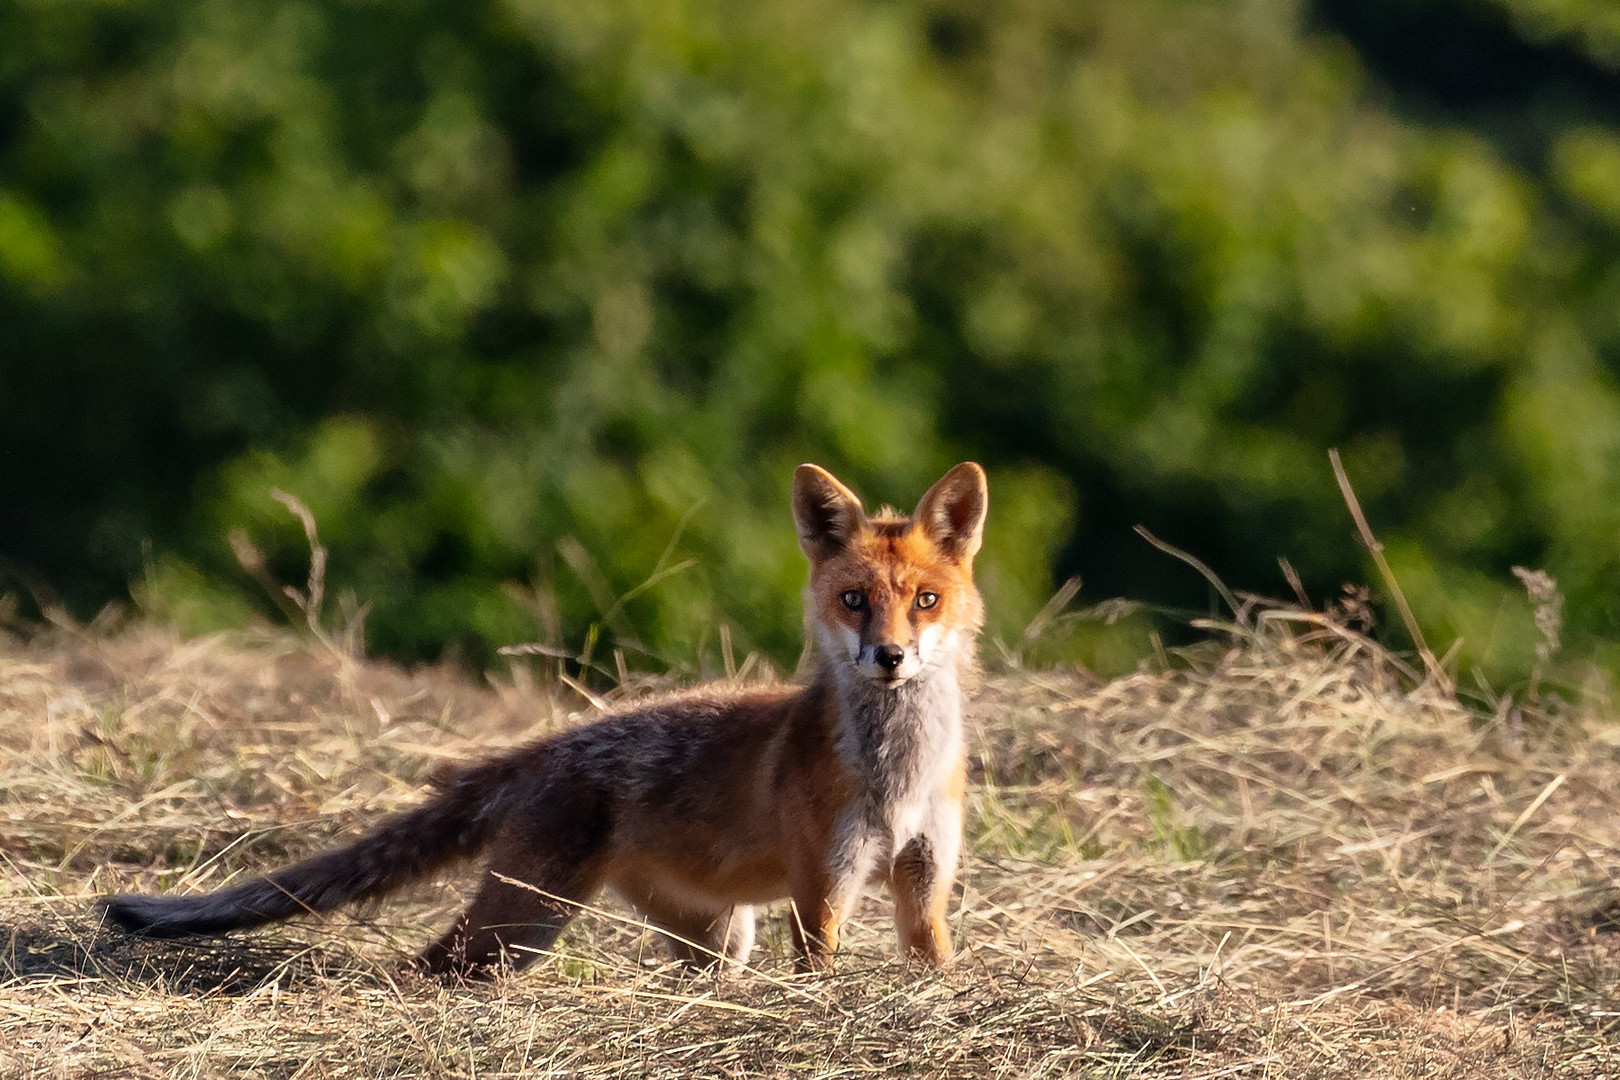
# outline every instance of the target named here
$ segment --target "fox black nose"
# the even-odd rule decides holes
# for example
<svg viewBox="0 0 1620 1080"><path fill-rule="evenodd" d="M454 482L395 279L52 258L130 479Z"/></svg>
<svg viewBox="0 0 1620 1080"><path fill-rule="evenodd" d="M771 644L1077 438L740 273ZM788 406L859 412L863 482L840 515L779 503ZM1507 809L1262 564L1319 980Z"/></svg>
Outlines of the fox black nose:
<svg viewBox="0 0 1620 1080"><path fill-rule="evenodd" d="M886 644L874 647L874 660L881 667L891 671L898 669L904 658L904 650L901 646L893 644Z"/></svg>

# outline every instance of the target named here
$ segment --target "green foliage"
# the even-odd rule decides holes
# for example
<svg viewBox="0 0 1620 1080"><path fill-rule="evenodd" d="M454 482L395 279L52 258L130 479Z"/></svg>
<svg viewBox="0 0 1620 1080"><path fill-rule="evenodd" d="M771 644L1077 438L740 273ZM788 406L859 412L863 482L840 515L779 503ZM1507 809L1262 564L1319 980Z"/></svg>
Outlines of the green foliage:
<svg viewBox="0 0 1620 1080"><path fill-rule="evenodd" d="M1571 40L1610 70L1620 66L1620 9L1605 0L1492 0L1495 4L1509 13L1527 36L1538 41Z"/></svg>
<svg viewBox="0 0 1620 1080"><path fill-rule="evenodd" d="M787 481L799 460L822 461L873 501L914 499L948 464L971 455L990 465L993 507L983 569L995 634L1013 645L1062 577L1080 571L1091 601L1116 593L1184 603L1203 588L1128 533L1141 520L1241 584L1276 590L1275 557L1287 555L1320 595L1365 574L1322 451L1336 445L1436 640L1463 634L1465 661L1523 674L1536 641L1509 565L1546 566L1568 594L1569 647L1593 655L1620 633L1620 393L1613 371L1620 340L1620 139L1610 117L1543 110L1546 151L1529 159L1485 122L1414 119L1298 0L962 3L491 0L313 4L298 0L23 0L0 12L0 454L0 526L14 584L53 584L86 609L139 580L144 603L193 626L226 624L265 599L225 540L243 528L278 580L301 582L309 553L301 528L268 493L288 490L315 512L334 585L368 603L371 647L408 658L455 650L477 661L513 640L713 663L722 627L789 666L797 647L802 564L787 519ZM1456 6L1506 19L1527 50L1576 40L1598 80L1617 40L1607 4L1461 0ZM1078 649L1122 664L1090 625L1074 629Z"/></svg>

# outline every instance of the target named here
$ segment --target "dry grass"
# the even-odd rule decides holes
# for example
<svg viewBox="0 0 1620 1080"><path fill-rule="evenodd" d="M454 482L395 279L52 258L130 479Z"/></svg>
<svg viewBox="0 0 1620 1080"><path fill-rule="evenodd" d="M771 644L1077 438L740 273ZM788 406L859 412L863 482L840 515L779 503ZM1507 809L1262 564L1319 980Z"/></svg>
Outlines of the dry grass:
<svg viewBox="0 0 1620 1080"><path fill-rule="evenodd" d="M400 962L447 921L467 882L432 885L377 910L205 944L142 943L98 931L88 901L112 889L205 889L308 852L410 801L436 766L579 718L532 685L479 685L442 670L409 674L280 637L177 641L147 627L109 635L65 632L0 647L0 1076L843 1076L890 1071L932 1076L1351 1077L1594 1077L1620 1074L1619 935L1605 934L1620 839L1620 726L1613 717L1481 717L1432 692L1402 690L1388 664L1354 642L1333 650L1278 636L1172 673L1143 673L1100 686L1071 675L1014 673L991 677L976 700L970 848L955 922L965 950L953 970L933 975L897 964L882 901L864 907L835 978L793 979L780 919L768 924L753 974L719 983L675 978L655 943L615 907L585 916L537 971L482 987L449 986L404 973Z"/></svg>

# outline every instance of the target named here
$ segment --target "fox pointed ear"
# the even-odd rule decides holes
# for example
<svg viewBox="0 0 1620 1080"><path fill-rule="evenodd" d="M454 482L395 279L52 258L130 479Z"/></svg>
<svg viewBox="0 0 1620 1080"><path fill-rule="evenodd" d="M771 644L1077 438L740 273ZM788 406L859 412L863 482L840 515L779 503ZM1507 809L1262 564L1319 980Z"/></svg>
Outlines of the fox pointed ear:
<svg viewBox="0 0 1620 1080"><path fill-rule="evenodd" d="M965 462L952 468L923 495L913 516L918 526L949 558L962 563L970 559L979 551L988 504L987 477L981 466L972 462Z"/></svg>
<svg viewBox="0 0 1620 1080"><path fill-rule="evenodd" d="M812 464L802 464L796 470L793 484L792 507L801 548L810 559L820 559L844 547L865 523L866 517L858 497L823 468Z"/></svg>

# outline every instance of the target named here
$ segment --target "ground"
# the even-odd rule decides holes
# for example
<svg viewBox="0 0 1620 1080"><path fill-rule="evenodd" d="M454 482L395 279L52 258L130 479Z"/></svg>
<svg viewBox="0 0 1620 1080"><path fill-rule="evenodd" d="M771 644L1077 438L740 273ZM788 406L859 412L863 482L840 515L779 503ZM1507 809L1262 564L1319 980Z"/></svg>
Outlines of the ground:
<svg viewBox="0 0 1620 1080"><path fill-rule="evenodd" d="M0 643L0 1077L844 1076L880 1072L973 1077L1620 1077L1620 934L1610 933L1620 908L1620 717L1545 700L1461 702L1432 680L1419 685L1369 643L1335 629L1322 641L1257 629L1109 683L1074 673L994 669L974 697L968 851L952 922L961 953L944 973L907 968L897 957L884 898L864 905L833 977L795 978L780 912L767 921L751 972L721 981L681 979L650 934L611 901L581 917L554 954L523 975L467 987L415 976L404 961L448 922L469 884L465 875L430 884L376 908L203 943L139 942L98 928L92 901L108 891L206 889L309 853L413 801L442 765L591 718L594 706L567 684L525 667L482 682L442 668L406 672L315 641L268 633L185 640L139 624L119 630L65 628Z"/></svg>

